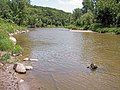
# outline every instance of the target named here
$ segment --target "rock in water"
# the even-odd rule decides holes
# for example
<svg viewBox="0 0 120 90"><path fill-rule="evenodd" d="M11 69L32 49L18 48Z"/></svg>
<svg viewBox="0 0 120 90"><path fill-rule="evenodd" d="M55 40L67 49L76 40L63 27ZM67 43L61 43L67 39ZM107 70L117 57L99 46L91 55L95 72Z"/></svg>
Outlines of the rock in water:
<svg viewBox="0 0 120 90"><path fill-rule="evenodd" d="M31 66L25 66L26 70L30 70L34 68Z"/></svg>
<svg viewBox="0 0 120 90"><path fill-rule="evenodd" d="M91 62L90 66L86 67L89 68L92 70L96 70L98 68L97 65L96 65L92 63Z"/></svg>
<svg viewBox="0 0 120 90"><path fill-rule="evenodd" d="M13 68L17 73L24 74L26 73L26 68L23 64L19 63L18 63L16 64L15 64Z"/></svg>
<svg viewBox="0 0 120 90"><path fill-rule="evenodd" d="M38 61L38 59L30 59L30 61Z"/></svg>
<svg viewBox="0 0 120 90"><path fill-rule="evenodd" d="M94 70L98 68L97 65L96 65L92 63L90 66L92 70L93 69Z"/></svg>
<svg viewBox="0 0 120 90"><path fill-rule="evenodd" d="M28 58L24 58L23 61L38 61L38 59L34 59Z"/></svg>

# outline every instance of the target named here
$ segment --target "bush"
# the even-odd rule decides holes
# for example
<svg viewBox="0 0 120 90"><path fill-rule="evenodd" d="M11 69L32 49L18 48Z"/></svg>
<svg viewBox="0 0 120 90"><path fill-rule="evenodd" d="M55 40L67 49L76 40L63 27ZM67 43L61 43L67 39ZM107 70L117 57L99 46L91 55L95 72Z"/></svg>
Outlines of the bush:
<svg viewBox="0 0 120 90"><path fill-rule="evenodd" d="M116 18L117 18L117 21L116 22L118 27L120 27L120 14L119 12Z"/></svg>
<svg viewBox="0 0 120 90"><path fill-rule="evenodd" d="M1 30L0 31L0 39L8 38L8 35L5 31Z"/></svg>
<svg viewBox="0 0 120 90"><path fill-rule="evenodd" d="M92 13L93 12L89 12L87 13L86 13L80 17L81 24L82 26L86 25L90 25L93 24L94 16Z"/></svg>
<svg viewBox="0 0 120 90"><path fill-rule="evenodd" d="M13 44L11 40L8 38L2 38L4 39L0 39L0 50L3 51L9 51L13 48Z"/></svg>
<svg viewBox="0 0 120 90"><path fill-rule="evenodd" d="M22 53L22 49L20 45L15 45L12 51L12 55L15 54L19 55L20 54Z"/></svg>
<svg viewBox="0 0 120 90"><path fill-rule="evenodd" d="M74 30L79 29L74 25L70 25L68 26L64 27L70 29Z"/></svg>
<svg viewBox="0 0 120 90"><path fill-rule="evenodd" d="M101 23L94 23L90 25L90 29L94 31L95 31L99 28L103 28L102 27Z"/></svg>
<svg viewBox="0 0 120 90"><path fill-rule="evenodd" d="M77 26L81 26L81 22L80 19L77 19L75 22L76 27Z"/></svg>
<svg viewBox="0 0 120 90"><path fill-rule="evenodd" d="M109 33L114 33L117 34L115 35L120 34L120 28L99 28L95 30L97 32L102 33L111 32Z"/></svg>
<svg viewBox="0 0 120 90"><path fill-rule="evenodd" d="M11 54L8 53L4 54L1 58L2 61L8 61L10 59L10 55Z"/></svg>
<svg viewBox="0 0 120 90"><path fill-rule="evenodd" d="M84 25L83 28L83 30L88 30L90 26L91 25Z"/></svg>
<svg viewBox="0 0 120 90"><path fill-rule="evenodd" d="M116 35L120 34L120 28L115 29L114 31Z"/></svg>
<svg viewBox="0 0 120 90"><path fill-rule="evenodd" d="M8 22L8 20L4 20L0 18L0 29L4 30L4 32L11 33L15 32L17 30L23 30L24 28L17 25L13 23Z"/></svg>

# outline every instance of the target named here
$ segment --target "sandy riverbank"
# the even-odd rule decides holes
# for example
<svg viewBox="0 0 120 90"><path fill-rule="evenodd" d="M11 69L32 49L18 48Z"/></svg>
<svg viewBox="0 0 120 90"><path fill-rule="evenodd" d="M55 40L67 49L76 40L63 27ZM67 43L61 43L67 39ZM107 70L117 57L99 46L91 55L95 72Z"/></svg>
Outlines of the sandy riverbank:
<svg viewBox="0 0 120 90"><path fill-rule="evenodd" d="M72 32L92 32L94 31L88 30L69 30Z"/></svg>

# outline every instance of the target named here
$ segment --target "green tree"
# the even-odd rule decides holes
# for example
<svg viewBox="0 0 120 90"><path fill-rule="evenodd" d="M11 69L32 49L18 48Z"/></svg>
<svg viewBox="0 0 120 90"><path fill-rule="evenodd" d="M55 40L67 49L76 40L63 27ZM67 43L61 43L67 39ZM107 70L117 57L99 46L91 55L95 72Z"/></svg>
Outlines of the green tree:
<svg viewBox="0 0 120 90"><path fill-rule="evenodd" d="M8 4L9 2L9 0L1 0L0 3L0 17L6 19L11 19L12 16L11 15L12 12Z"/></svg>
<svg viewBox="0 0 120 90"><path fill-rule="evenodd" d="M21 25L26 21L26 17L27 11L26 10L28 3L28 1L26 0L18 0L20 1L16 0L11 0L10 8L11 8L13 12L12 17L13 15L13 21L19 25Z"/></svg>
<svg viewBox="0 0 120 90"><path fill-rule="evenodd" d="M84 26L84 25L88 26L92 24L93 24L94 18L94 17L93 13L89 11L90 12L88 12L81 16L80 21L81 21L81 25Z"/></svg>
<svg viewBox="0 0 120 90"><path fill-rule="evenodd" d="M74 8L73 15L73 19L75 20L80 19L80 18L82 14L82 12L80 8L76 8L75 10Z"/></svg>
<svg viewBox="0 0 120 90"><path fill-rule="evenodd" d="M118 4L117 6L116 0L100 0L97 2L97 6L96 9L97 7L97 12L96 16L98 21L99 22L104 26L108 26L115 25L116 19L117 14L119 9L118 8Z"/></svg>

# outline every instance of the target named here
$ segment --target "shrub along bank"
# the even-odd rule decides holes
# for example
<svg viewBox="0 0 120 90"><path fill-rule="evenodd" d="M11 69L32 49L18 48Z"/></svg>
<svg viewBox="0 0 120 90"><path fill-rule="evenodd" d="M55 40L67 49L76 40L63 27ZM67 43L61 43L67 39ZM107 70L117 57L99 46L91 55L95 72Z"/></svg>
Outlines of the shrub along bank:
<svg viewBox="0 0 120 90"><path fill-rule="evenodd" d="M17 52L17 54L21 52L22 50L22 48L18 45L14 45L12 41L11 42L9 34L12 33L13 33L19 30L20 32L20 30L24 30L24 28L17 25L13 23L10 23L0 18L0 54L1 54L2 51L9 52L7 53L2 56L0 55L0 59L5 61L10 58L11 53L12 53L16 54Z"/></svg>

